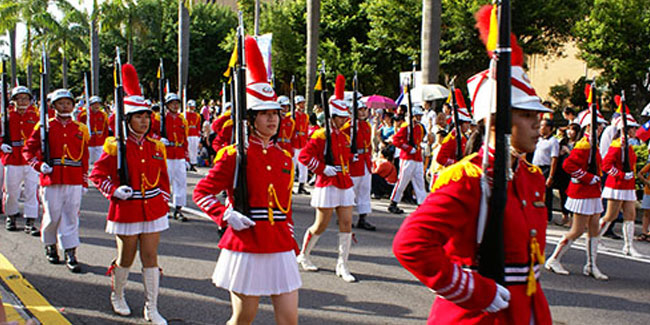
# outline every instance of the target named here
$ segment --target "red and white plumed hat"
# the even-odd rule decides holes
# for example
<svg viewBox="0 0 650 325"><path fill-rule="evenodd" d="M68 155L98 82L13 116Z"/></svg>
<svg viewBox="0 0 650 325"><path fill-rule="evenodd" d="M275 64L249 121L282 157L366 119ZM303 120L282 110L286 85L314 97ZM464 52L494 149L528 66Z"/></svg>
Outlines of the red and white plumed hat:
<svg viewBox="0 0 650 325"><path fill-rule="evenodd" d="M630 127L637 127L641 126L639 124L631 114L626 114L627 126ZM623 125L622 120L623 122L622 116L617 116L612 122L615 126L618 129L622 129Z"/></svg>
<svg viewBox="0 0 650 325"><path fill-rule="evenodd" d="M150 108L142 95L137 73L133 65L129 64L124 64L122 67L122 76L123 88L126 94L124 101L124 113L127 115L142 112L151 112Z"/></svg>
<svg viewBox="0 0 650 325"><path fill-rule="evenodd" d="M334 95L330 97L329 102L330 116L334 116L349 117L350 115L349 111L348 104L344 97L345 82L345 78L342 74L338 74L336 80Z"/></svg>
<svg viewBox="0 0 650 325"><path fill-rule="evenodd" d="M576 119L578 124L583 128L591 123L591 111L590 109L586 109L579 113ZM607 121L601 113L601 112L597 110L597 123L607 123Z"/></svg>
<svg viewBox="0 0 650 325"><path fill-rule="evenodd" d="M256 40L252 36L247 36L245 40L245 50L247 70L247 98L246 96L247 109L252 110L282 110L281 106L276 101L277 97L275 92L272 87L268 82L267 71L260 51Z"/></svg>
<svg viewBox="0 0 650 325"><path fill-rule="evenodd" d="M523 51L516 41L516 37L512 33L511 38L511 46L512 50L511 61L512 66L511 71L511 107L515 109L536 111L542 113L553 111L542 105L541 99L536 93L529 79L522 66L523 62ZM493 113L496 113L496 81L488 69L473 76L467 81L473 115L475 121L479 121ZM492 7L491 5L485 5L479 10L476 15L477 24L482 42L487 43L490 28L490 18Z"/></svg>

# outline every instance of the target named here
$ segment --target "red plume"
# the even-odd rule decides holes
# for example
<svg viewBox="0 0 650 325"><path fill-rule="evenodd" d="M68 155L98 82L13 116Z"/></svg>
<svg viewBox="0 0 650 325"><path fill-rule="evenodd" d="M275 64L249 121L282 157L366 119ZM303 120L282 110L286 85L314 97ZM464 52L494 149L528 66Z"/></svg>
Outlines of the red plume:
<svg viewBox="0 0 650 325"><path fill-rule="evenodd" d="M621 101L621 96L619 95L615 95L614 99L617 109L620 105Z"/></svg>
<svg viewBox="0 0 650 325"><path fill-rule="evenodd" d="M588 103L589 102L589 98L591 87L592 86L588 83L585 84L584 94L587 99Z"/></svg>
<svg viewBox="0 0 650 325"><path fill-rule="evenodd" d="M125 93L129 96L142 96L138 76L134 66L129 63L122 65L122 78L123 86Z"/></svg>
<svg viewBox="0 0 650 325"><path fill-rule="evenodd" d="M455 99L457 104L459 108L467 108L464 98L460 89L456 88L455 89Z"/></svg>
<svg viewBox="0 0 650 325"><path fill-rule="evenodd" d="M336 79L335 90L335 98L340 100L344 99L345 79L344 75L339 74Z"/></svg>
<svg viewBox="0 0 650 325"><path fill-rule="evenodd" d="M247 83L249 84L261 82L268 82L267 71L264 63L263 58L256 41L253 37L247 36L245 40L246 66L247 64Z"/></svg>
<svg viewBox="0 0 650 325"><path fill-rule="evenodd" d="M485 44L487 44L488 37L490 29L490 20L492 5L485 5L476 13L475 18L477 22L475 26L479 30L479 34L481 41ZM511 32L511 46L512 50L511 57L511 64L514 66L523 66L523 52L522 48L518 44L516 36ZM492 52L488 52L488 56L492 56Z"/></svg>

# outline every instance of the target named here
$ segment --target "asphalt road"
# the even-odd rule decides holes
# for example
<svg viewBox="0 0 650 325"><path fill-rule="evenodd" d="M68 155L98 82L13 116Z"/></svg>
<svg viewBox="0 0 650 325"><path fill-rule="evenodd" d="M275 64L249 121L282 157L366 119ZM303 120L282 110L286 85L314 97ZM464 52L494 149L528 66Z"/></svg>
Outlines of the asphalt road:
<svg viewBox="0 0 650 325"><path fill-rule="evenodd" d="M315 248L313 260L322 270L316 273L302 272L303 286L300 290L299 321L303 324L424 324L435 295L398 264L391 251L392 239L404 217L386 213L386 201L373 201L374 212L370 219L379 229L375 232L354 229L357 243L353 245L350 260L350 268L360 282L348 284L335 276L337 228L334 220ZM94 188L83 197L80 223L82 243L78 255L84 269L83 274L72 274L62 265L50 265L45 258L40 241L21 232L9 233L0 229L0 251L72 324L142 324L143 293L139 261L132 268L125 294L133 312L131 317L114 316L110 304L110 278L104 274L115 255L115 241L104 230L108 202ZM606 239L604 245L605 254L600 254L598 260L600 269L611 277L609 282L602 282L580 275L585 259L584 249L580 251L581 241L564 256L565 267L573 273L569 276L560 276L544 271L541 280L556 324L650 324L650 259L636 260L621 257L618 253L623 242ZM159 263L163 270L158 308L171 324L224 324L230 316L229 293L213 286L210 279L218 256L216 227L212 222L196 216L189 216L192 221L185 223L171 221L171 228L162 234L159 252ZM294 220L299 241L313 219L314 212L306 195L294 196ZM254 324L274 324L270 299L263 298ZM547 255L566 228L550 226L547 249ZM190 173L188 177L189 188L200 179L200 174ZM641 243L636 246L650 257L650 243ZM412 211L414 206L405 205L406 211ZM192 194L188 190L188 203ZM192 202L189 207L197 209Z"/></svg>

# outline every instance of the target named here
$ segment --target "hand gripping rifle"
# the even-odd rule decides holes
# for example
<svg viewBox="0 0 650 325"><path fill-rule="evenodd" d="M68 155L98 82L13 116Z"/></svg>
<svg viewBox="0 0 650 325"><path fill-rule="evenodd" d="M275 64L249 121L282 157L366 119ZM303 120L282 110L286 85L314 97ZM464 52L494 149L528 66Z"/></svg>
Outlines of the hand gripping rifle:
<svg viewBox="0 0 650 325"><path fill-rule="evenodd" d="M454 127L456 134L456 161L460 161L463 156L462 145L462 137L459 119L459 109L457 101L456 103L455 92L456 90L454 85L456 77L453 77L450 83L450 103L452 110L453 117L454 123Z"/></svg>
<svg viewBox="0 0 650 325"><path fill-rule="evenodd" d="M358 81L357 72L355 71L353 79L353 87L352 110L352 121L351 144L350 148L353 155L358 153L357 143L358 133L358 104L357 100L358 90Z"/></svg>
<svg viewBox="0 0 650 325"><path fill-rule="evenodd" d="M10 125L9 120L9 115L7 95L7 83L6 81L7 77L5 72L6 70L6 63L3 58L0 69L1 76L0 85L0 102L2 117L2 138L4 144L11 145Z"/></svg>
<svg viewBox="0 0 650 325"><path fill-rule="evenodd" d="M413 61L412 66L412 71L411 75L410 80L407 80L405 85L407 97L407 107L408 119L407 123L408 137L408 142L411 147L415 147L415 143L413 131L413 107L411 93L411 89L413 88L415 80L414 79L415 75L416 65L415 61Z"/></svg>
<svg viewBox="0 0 650 325"><path fill-rule="evenodd" d="M598 116L598 104L596 90L596 84L594 79L591 85L591 98L592 100L590 106L591 121L590 130L590 150L588 172L594 175L599 175L599 167L597 164L598 141L597 134L597 128L598 124L597 120Z"/></svg>
<svg viewBox="0 0 650 325"><path fill-rule="evenodd" d="M623 126L623 134L622 157L622 166L625 173L632 171L630 164L629 157L629 151L627 123L626 101L625 92L623 89L621 92L620 106L621 104L621 115Z"/></svg>
<svg viewBox="0 0 650 325"><path fill-rule="evenodd" d="M495 148L493 175L493 186L491 192L488 217L486 222L482 240L479 247L478 264L478 273L494 280L499 284L505 285L505 259L503 229L504 217L507 195L507 185L510 166L510 154L511 118L510 113L511 107L511 48L510 37L511 33L510 0L501 0L499 7L499 18L498 45L494 53L496 61L496 109ZM489 122L485 132L489 134L490 127ZM487 156L488 152L483 153Z"/></svg>
<svg viewBox="0 0 650 325"><path fill-rule="evenodd" d="M326 145L324 155L325 165L334 165L334 159L332 151L331 133L330 118L330 110L329 105L327 99L328 92L327 91L327 84L325 68L325 61L323 60L321 65L320 78L322 87L321 92L321 104L323 108L324 114L324 123L326 135Z"/></svg>
<svg viewBox="0 0 650 325"><path fill-rule="evenodd" d="M86 114L87 112L86 121L86 125L88 129L89 135L92 136L93 132L91 126L91 119L90 121L91 116L89 98L89 90L90 90L88 78L88 73L84 73L84 100L86 107Z"/></svg>
<svg viewBox="0 0 650 325"><path fill-rule="evenodd" d="M117 142L117 168L120 185L130 185L126 155L126 147L127 131L124 110L124 95L122 81L122 70L119 47L116 47L116 56L114 62L114 93L116 109L115 114L115 134Z"/></svg>
<svg viewBox="0 0 650 325"><path fill-rule="evenodd" d="M48 58L45 49L43 45L41 62L40 95L40 127L41 149L43 161L51 167L52 163L50 155L49 140L49 123L47 99L47 95L49 92L49 85L47 65Z"/></svg>
<svg viewBox="0 0 650 325"><path fill-rule="evenodd" d="M296 109L294 101L295 99L295 77L293 74L292 77L290 85L290 109L292 117L295 123L296 117Z"/></svg>
<svg viewBox="0 0 650 325"><path fill-rule="evenodd" d="M158 97L160 105L160 136L163 138L167 138L166 125L166 106L164 103L165 90L164 83L165 78L164 69L163 59L160 57L160 61L157 74L158 88Z"/></svg>
<svg viewBox="0 0 650 325"><path fill-rule="evenodd" d="M237 62L234 69L233 80L236 106L233 106L232 114L235 118L234 131L237 155L234 184L234 199L233 206L235 210L247 216L250 209L248 200L247 177L247 159L245 146L247 141L246 102L246 84L245 37L242 12L239 12L239 23L236 36Z"/></svg>

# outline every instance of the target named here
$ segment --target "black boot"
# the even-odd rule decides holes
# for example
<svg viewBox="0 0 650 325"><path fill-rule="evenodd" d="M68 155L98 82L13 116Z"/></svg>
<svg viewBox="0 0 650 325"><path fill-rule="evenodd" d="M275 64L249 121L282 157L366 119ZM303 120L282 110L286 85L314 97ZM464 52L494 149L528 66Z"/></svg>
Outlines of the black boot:
<svg viewBox="0 0 650 325"><path fill-rule="evenodd" d="M365 219L367 215L365 214L360 214L359 217L359 219L356 225L356 228L365 229L365 230L374 231L376 230L376 227L365 220Z"/></svg>
<svg viewBox="0 0 650 325"><path fill-rule="evenodd" d="M16 219L21 215L19 214L15 214L6 217L6 222L5 227L7 231L15 231L17 230L16 223Z"/></svg>
<svg viewBox="0 0 650 325"><path fill-rule="evenodd" d="M390 205L387 210L392 213L397 214L402 214L404 211L398 207L397 206L397 202L393 201L391 201Z"/></svg>
<svg viewBox="0 0 650 325"><path fill-rule="evenodd" d="M66 266L71 272L76 273L80 273L81 271L81 267L78 262L76 258L76 249L74 248L70 248L72 249L67 249L64 251L65 261Z"/></svg>
<svg viewBox="0 0 650 325"><path fill-rule="evenodd" d="M190 171L197 172L197 171L194 164L191 164L190 167Z"/></svg>
<svg viewBox="0 0 650 325"><path fill-rule="evenodd" d="M49 263L53 264L57 264L60 262L57 249L56 244L51 244L53 245L49 245L45 246L45 251L46 257Z"/></svg>
<svg viewBox="0 0 650 325"><path fill-rule="evenodd" d="M174 215L174 219L178 220L182 222L187 222L188 220L183 214L181 210L183 208L180 206L176 206L175 208Z"/></svg>
<svg viewBox="0 0 650 325"><path fill-rule="evenodd" d="M298 191L298 195L299 194L311 195L309 194L311 193L304 188L305 184L303 183L299 183Z"/></svg>
<svg viewBox="0 0 650 325"><path fill-rule="evenodd" d="M40 232L38 228L34 225L35 223L35 219L31 218L27 218L25 223L24 232L33 236L40 236Z"/></svg>

